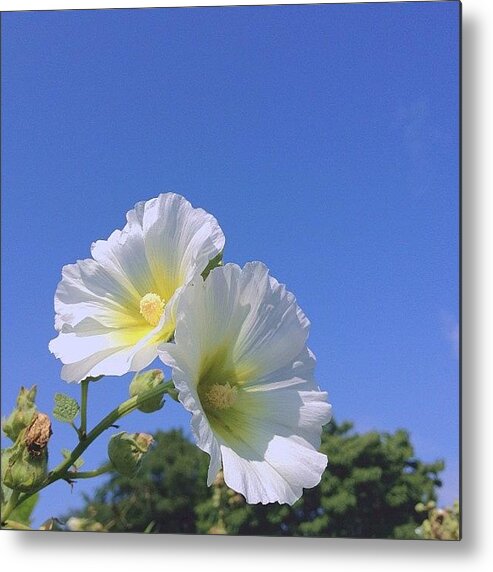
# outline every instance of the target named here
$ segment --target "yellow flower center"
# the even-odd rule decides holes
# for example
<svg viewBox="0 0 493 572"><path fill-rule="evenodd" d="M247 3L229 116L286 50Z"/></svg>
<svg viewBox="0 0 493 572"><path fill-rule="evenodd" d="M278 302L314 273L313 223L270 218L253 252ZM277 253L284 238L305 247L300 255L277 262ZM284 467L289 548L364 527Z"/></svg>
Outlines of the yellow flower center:
<svg viewBox="0 0 493 572"><path fill-rule="evenodd" d="M237 388L228 384L213 384L207 392L205 396L209 405L214 408L219 410L230 408L235 402L237 398Z"/></svg>
<svg viewBox="0 0 493 572"><path fill-rule="evenodd" d="M150 292L141 298L140 303L140 313L148 323L152 326L156 326L159 322L165 307L165 302L158 294Z"/></svg>

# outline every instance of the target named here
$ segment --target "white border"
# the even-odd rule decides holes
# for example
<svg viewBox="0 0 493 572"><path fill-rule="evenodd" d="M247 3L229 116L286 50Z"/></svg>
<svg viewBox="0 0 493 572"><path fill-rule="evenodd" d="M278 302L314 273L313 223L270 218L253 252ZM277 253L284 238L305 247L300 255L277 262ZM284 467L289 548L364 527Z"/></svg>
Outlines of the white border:
<svg viewBox="0 0 493 572"><path fill-rule="evenodd" d="M491 60L493 52L493 3L489 0L465 0L463 4L463 342L463 504L463 540L460 544L404 541L243 538L227 537L23 533L0 531L0 551L2 566L6 569L84 572L108 568L121 571L150 570L215 570L279 570L342 569L346 572L376 567L379 572L417 570L463 570L464 564L472 565L471 570L483 570L493 561L492 442L490 424L493 384L491 328L493 321L493 272L491 267L493 238L493 182L491 165L493 144L491 140L493 99ZM210 1L166 2L149 0L140 2L119 0L8 0L8 6L1 6L4 11L49 9L217 5ZM259 4L254 2L218 0L217 4ZM301 2L285 0L284 4Z"/></svg>

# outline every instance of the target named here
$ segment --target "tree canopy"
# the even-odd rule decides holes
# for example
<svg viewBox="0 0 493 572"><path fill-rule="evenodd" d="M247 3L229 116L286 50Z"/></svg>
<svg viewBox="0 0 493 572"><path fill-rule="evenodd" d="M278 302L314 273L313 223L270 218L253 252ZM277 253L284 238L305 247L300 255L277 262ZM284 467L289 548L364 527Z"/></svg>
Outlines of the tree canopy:
<svg viewBox="0 0 493 572"><path fill-rule="evenodd" d="M426 463L416 458L408 433L402 429L393 433L369 432L360 434L354 431L351 423L338 424L333 420L323 432L321 451L328 455L329 463L319 486L304 492L303 497L291 507L284 505L247 505L242 496L227 488L220 474L211 488L206 485L208 457L177 430L156 433L155 446L148 454L137 477L131 478L115 474L90 497L85 496L85 506L71 517L72 527L131 532L176 533L222 533L226 534L374 538L416 538L416 530L427 516L414 510L416 505L436 500L436 489L441 485L439 474L443 469L443 461Z"/></svg>

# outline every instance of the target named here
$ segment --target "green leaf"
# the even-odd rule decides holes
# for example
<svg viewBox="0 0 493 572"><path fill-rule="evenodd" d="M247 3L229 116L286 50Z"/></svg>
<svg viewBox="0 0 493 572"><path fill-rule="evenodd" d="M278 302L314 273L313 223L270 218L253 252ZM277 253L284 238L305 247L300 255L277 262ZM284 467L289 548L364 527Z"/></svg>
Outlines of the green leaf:
<svg viewBox="0 0 493 572"><path fill-rule="evenodd" d="M31 526L31 516L34 509L39 499L39 493L36 493L27 499L14 510L9 517L8 519L27 526Z"/></svg>
<svg viewBox="0 0 493 572"><path fill-rule="evenodd" d="M223 258L223 251L218 254L212 259L211 259L206 267L202 273L202 278L205 280L213 269L223 264L222 260Z"/></svg>
<svg viewBox="0 0 493 572"><path fill-rule="evenodd" d="M69 396L60 393L56 393L54 398L55 402L55 406L53 412L54 417L59 421L67 423L70 423L74 420L78 413L80 408L76 400Z"/></svg>

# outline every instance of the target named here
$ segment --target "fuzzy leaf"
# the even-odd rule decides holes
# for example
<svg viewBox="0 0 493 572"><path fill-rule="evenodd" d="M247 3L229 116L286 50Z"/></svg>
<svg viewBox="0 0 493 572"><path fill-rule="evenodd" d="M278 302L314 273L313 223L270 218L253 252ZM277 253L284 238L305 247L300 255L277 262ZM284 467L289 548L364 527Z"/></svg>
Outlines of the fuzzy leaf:
<svg viewBox="0 0 493 572"><path fill-rule="evenodd" d="M67 423L70 423L74 420L78 413L80 408L76 400L69 396L60 393L56 393L54 398L55 402L55 406L53 412L54 417L59 421Z"/></svg>

